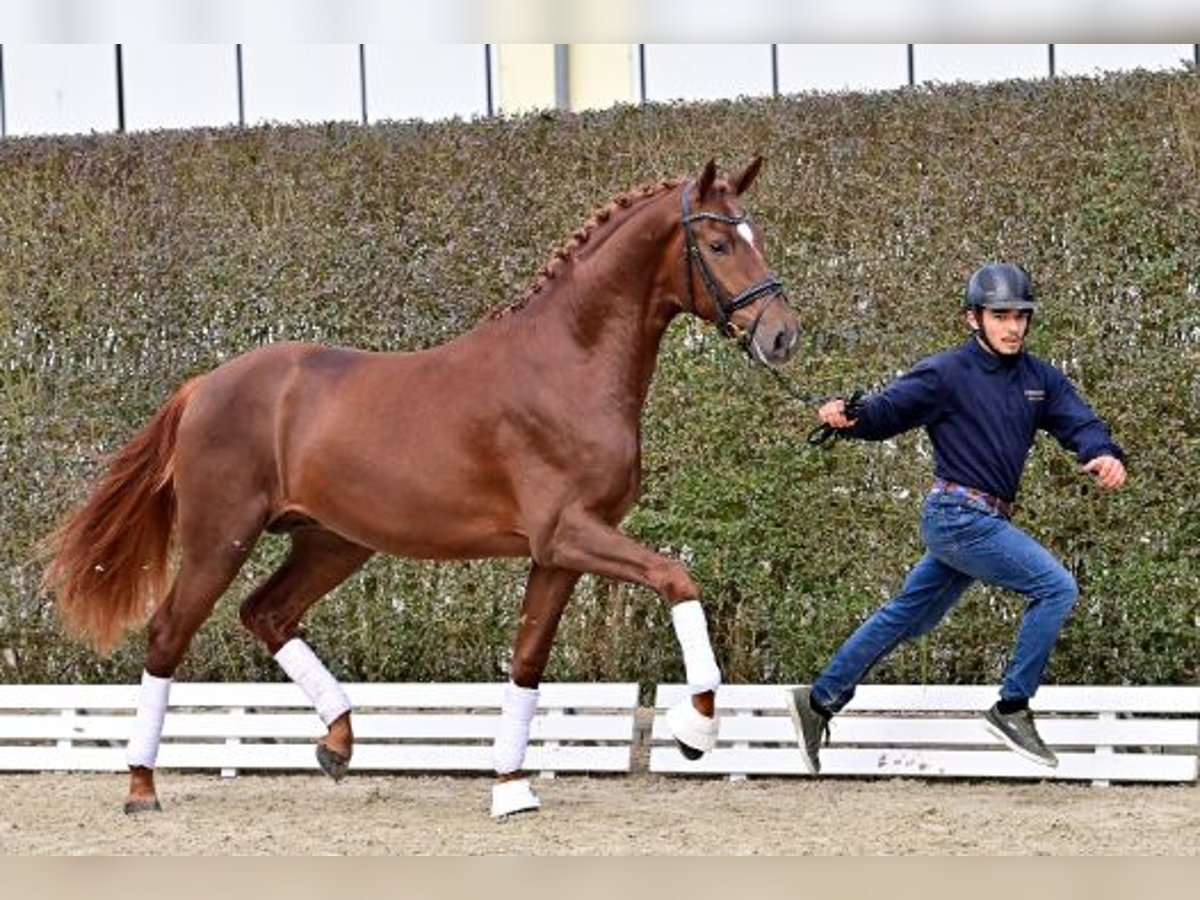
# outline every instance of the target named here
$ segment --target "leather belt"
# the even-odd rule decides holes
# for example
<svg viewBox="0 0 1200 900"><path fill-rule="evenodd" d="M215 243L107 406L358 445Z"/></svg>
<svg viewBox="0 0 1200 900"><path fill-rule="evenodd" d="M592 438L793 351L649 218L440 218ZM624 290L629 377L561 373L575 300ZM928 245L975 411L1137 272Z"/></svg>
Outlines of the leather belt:
<svg viewBox="0 0 1200 900"><path fill-rule="evenodd" d="M1016 505L981 490L956 483L939 477L935 479L932 491L937 492L948 493L979 501L997 511L1007 519L1011 519L1015 511Z"/></svg>

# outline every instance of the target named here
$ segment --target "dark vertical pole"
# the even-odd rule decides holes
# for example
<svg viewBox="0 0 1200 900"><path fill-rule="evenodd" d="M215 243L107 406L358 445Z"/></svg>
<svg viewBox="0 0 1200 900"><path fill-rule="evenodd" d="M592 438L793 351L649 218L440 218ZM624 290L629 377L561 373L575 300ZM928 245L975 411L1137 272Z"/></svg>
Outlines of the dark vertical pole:
<svg viewBox="0 0 1200 900"><path fill-rule="evenodd" d="M368 125L367 85L366 70L366 63L365 44L359 44L359 69L360 91L361 115L361 124Z"/></svg>
<svg viewBox="0 0 1200 900"><path fill-rule="evenodd" d="M1053 80L1056 76L1055 44L1048 44L1048 57L1049 77Z"/></svg>
<svg viewBox="0 0 1200 900"><path fill-rule="evenodd" d="M495 115L492 66L492 53L490 44L484 44L485 80L487 115L489 118Z"/></svg>
<svg viewBox="0 0 1200 900"><path fill-rule="evenodd" d="M0 43L0 138L7 137L5 99L5 87L3 57L3 45Z"/></svg>
<svg viewBox="0 0 1200 900"><path fill-rule="evenodd" d="M646 55L645 44L638 44L638 54L639 76L640 86L639 84L640 100L641 104L645 105L647 101L646 70Z"/></svg>
<svg viewBox="0 0 1200 900"><path fill-rule="evenodd" d="M1193 47L1194 64L1196 68L1200 69L1200 44L1194 44Z"/></svg>
<svg viewBox="0 0 1200 900"><path fill-rule="evenodd" d="M238 123L239 127L244 127L246 122L245 117L243 59L242 44L235 44L236 74L237 100L238 106Z"/></svg>
<svg viewBox="0 0 1200 900"><path fill-rule="evenodd" d="M119 133L124 133L126 129L124 93L123 60L122 44L116 44L115 49L115 62L117 109L117 129Z"/></svg>
<svg viewBox="0 0 1200 900"><path fill-rule="evenodd" d="M772 93L773 97L778 98L780 94L779 63L778 58L778 44L771 44Z"/></svg>
<svg viewBox="0 0 1200 900"><path fill-rule="evenodd" d="M908 85L911 87L915 86L915 52L913 44L907 44L907 70Z"/></svg>
<svg viewBox="0 0 1200 900"><path fill-rule="evenodd" d="M569 44L554 44L554 53L555 103L558 111L569 112L571 108L569 60Z"/></svg>

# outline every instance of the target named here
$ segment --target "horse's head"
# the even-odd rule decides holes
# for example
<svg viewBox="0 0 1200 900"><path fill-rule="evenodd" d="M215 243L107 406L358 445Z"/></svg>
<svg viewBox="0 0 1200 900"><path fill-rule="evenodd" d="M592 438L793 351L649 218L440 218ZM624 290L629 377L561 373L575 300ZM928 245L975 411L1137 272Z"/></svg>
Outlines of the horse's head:
<svg viewBox="0 0 1200 900"><path fill-rule="evenodd" d="M715 162L709 161L698 178L683 185L681 196L681 212L685 246L684 308L718 325L723 333L738 340L747 351L770 367L782 364L789 360L799 346L799 317L787 300L781 283L768 268L764 256L763 230L750 220L739 199L759 174L763 159L757 155L741 174L727 180L717 178Z"/></svg>

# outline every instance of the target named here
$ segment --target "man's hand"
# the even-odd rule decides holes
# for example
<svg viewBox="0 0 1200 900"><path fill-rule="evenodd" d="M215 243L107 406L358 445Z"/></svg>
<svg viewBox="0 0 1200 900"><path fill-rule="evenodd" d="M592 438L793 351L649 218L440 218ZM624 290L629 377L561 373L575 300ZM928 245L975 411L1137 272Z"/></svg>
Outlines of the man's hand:
<svg viewBox="0 0 1200 900"><path fill-rule="evenodd" d="M1082 471L1093 476L1098 487L1107 490L1114 490L1120 488L1126 480L1126 470L1121 460L1109 455L1105 455L1094 458L1082 466Z"/></svg>
<svg viewBox="0 0 1200 900"><path fill-rule="evenodd" d="M835 429L844 429L852 426L856 419L846 417L845 400L841 398L834 398L820 407L817 414L823 423Z"/></svg>

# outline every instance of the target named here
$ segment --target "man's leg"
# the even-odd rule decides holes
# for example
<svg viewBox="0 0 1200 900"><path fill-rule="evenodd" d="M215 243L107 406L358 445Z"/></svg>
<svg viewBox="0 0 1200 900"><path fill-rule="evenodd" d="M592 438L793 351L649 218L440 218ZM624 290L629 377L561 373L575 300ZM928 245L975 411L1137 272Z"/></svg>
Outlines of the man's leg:
<svg viewBox="0 0 1200 900"><path fill-rule="evenodd" d="M822 673L811 686L801 686L788 691L788 702L798 741L805 754L804 760L810 773L817 774L820 770L818 753L822 738L827 736L829 719L852 699L857 686L874 665L891 652L900 642L926 633L934 628L972 582L972 578L939 561L927 552L908 574L903 589L867 619L836 652Z"/></svg>
<svg viewBox="0 0 1200 900"><path fill-rule="evenodd" d="M973 578L945 564L927 552L910 571L901 591L870 616L838 649L812 687L814 706L832 716L852 699L856 688L869 671L901 642L928 633L940 621L972 582Z"/></svg>
<svg viewBox="0 0 1200 900"><path fill-rule="evenodd" d="M1057 637L1077 598L1078 590L1074 578L1048 550L1021 529L1003 519L994 516L988 521L986 531L939 554L945 562L979 580L1026 595L1027 603L1013 655L1006 669L1001 690L1001 700L1027 700L1035 694Z"/></svg>
<svg viewBox="0 0 1200 900"><path fill-rule="evenodd" d="M1036 730L1028 701L1036 692L1059 633L1077 598L1078 590L1074 578L1050 552L1025 532L1003 519L992 518L986 532L977 541L960 544L949 557L950 564L960 566L980 580L1026 595L1027 603L1013 653L1004 673L999 701L985 716L990 730L1012 749L1034 761L1049 766L1057 765L1056 755L1045 746Z"/></svg>

